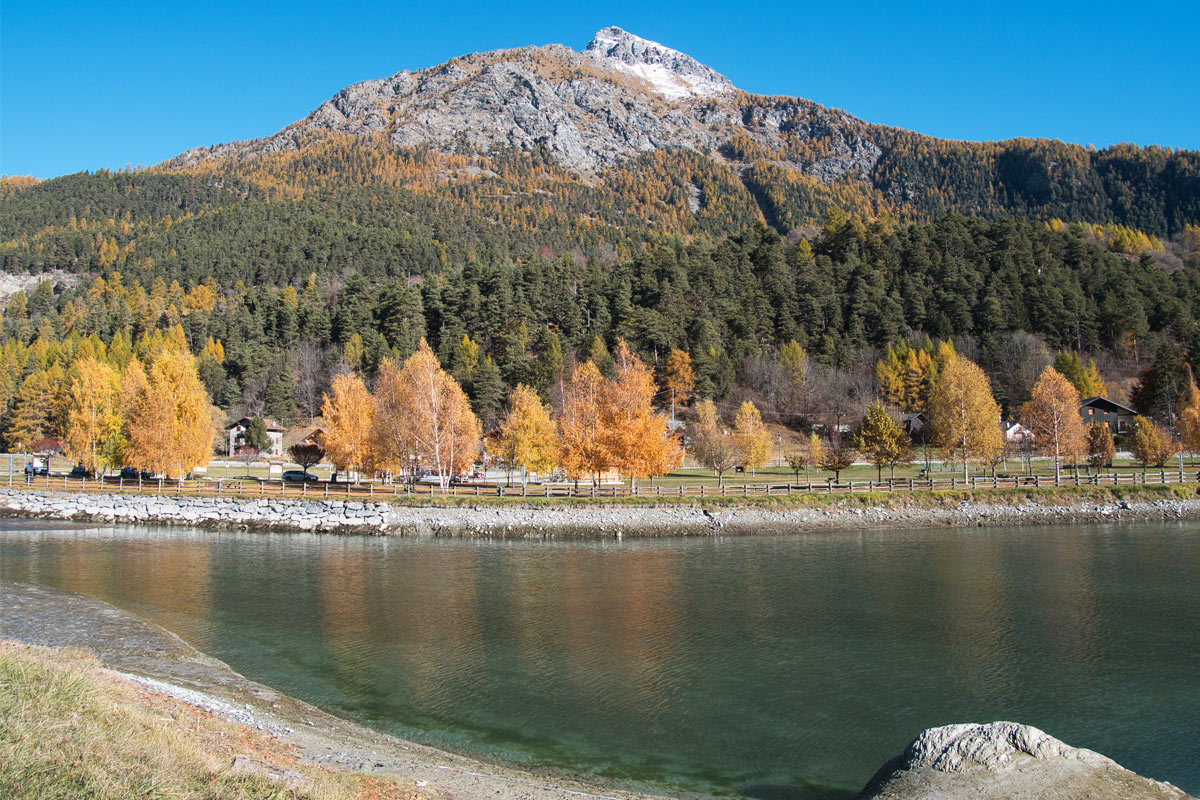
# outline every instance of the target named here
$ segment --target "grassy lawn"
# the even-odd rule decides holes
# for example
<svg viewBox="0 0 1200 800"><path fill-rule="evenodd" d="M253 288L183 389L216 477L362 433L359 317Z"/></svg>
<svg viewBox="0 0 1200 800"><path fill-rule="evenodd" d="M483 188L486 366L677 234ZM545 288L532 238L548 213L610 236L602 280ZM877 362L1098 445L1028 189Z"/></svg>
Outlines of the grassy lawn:
<svg viewBox="0 0 1200 800"><path fill-rule="evenodd" d="M418 796L393 782L311 767L298 762L284 747L262 735L173 700L145 692L107 672L91 655L0 642L0 797L33 800L68 798L86 800L125 800L129 798L261 800L291 798L321 798L325 800L407 800ZM255 765L253 770L235 769L234 760Z"/></svg>

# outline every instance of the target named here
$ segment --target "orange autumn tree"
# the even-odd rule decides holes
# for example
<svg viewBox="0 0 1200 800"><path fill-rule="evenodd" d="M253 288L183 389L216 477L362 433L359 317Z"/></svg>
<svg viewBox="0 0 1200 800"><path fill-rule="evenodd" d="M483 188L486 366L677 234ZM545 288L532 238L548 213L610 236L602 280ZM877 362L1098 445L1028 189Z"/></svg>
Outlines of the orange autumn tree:
<svg viewBox="0 0 1200 800"><path fill-rule="evenodd" d="M685 406L689 400L695 384L695 376L690 355L685 351L678 349L672 349L666 360L663 372L663 392L669 392L671 405L671 416L674 420L676 406Z"/></svg>
<svg viewBox="0 0 1200 800"><path fill-rule="evenodd" d="M444 371L426 341L422 339L417 350L398 370L386 359L377 380L375 427L379 435L371 437L382 447L377 451L383 463L406 470L413 464L427 468L437 476L440 487L445 492L453 475L468 471L478 453L482 435L480 422L471 409L469 400L459 384Z"/></svg>
<svg viewBox="0 0 1200 800"><path fill-rule="evenodd" d="M559 422L561 438L561 452L560 463L570 479L577 481L584 476L591 476L594 483L598 483L600 474L610 466L608 451L603 440L600 414L602 393L605 381L599 370L593 362L586 361L574 370L566 387L563 410Z"/></svg>
<svg viewBox="0 0 1200 800"><path fill-rule="evenodd" d="M1025 403L1021 410L1021 418L1024 425L1032 430L1041 449L1054 457L1056 479L1060 478L1062 461L1068 457L1076 461L1085 450L1085 436L1079 411L1081 403L1080 392L1068 378L1053 367L1047 365L1031 390L1031 399Z"/></svg>
<svg viewBox="0 0 1200 800"><path fill-rule="evenodd" d="M356 373L337 375L331 385L332 394L323 394L322 414L327 428L323 443L325 450L333 464L340 470L355 472L362 471L369 463L371 441L370 437L374 414L374 401L361 378Z"/></svg>
<svg viewBox="0 0 1200 800"><path fill-rule="evenodd" d="M600 437L608 454L609 464L631 478L631 485L636 486L637 479L666 474L682 460L682 447L678 436L669 430L667 417L654 411L652 403L657 389L651 371L623 339L619 339L614 352L615 376L604 384L601 396L601 420Z"/></svg>

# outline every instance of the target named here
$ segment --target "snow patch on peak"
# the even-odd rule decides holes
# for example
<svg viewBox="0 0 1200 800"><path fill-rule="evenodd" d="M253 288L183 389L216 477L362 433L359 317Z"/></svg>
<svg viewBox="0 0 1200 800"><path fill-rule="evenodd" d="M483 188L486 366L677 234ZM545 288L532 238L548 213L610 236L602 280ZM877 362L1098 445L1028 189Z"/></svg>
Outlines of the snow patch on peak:
<svg viewBox="0 0 1200 800"><path fill-rule="evenodd" d="M610 26L597 32L583 52L611 68L632 75L649 84L652 89L672 101L693 97L715 97L733 90L733 85L728 79L688 55L629 33L616 26Z"/></svg>

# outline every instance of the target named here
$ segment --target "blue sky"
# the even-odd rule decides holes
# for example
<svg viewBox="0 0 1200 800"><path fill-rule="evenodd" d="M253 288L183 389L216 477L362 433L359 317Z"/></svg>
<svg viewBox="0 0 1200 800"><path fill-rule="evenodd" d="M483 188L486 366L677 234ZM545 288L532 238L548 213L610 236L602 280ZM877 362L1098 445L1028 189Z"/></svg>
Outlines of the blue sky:
<svg viewBox="0 0 1200 800"><path fill-rule="evenodd" d="M88 169L154 164L190 147L266 135L303 116L346 84L437 64L463 53L532 44L561 43L580 50L599 28L614 24L692 55L751 92L801 96L848 111L868 121L895 125L942 137L979 140L1041 135L1100 147L1120 141L1200 149L1200 2L1192 2L932 3L603 3L442 3L296 2L245 7L235 3L75 3L58 0L5 0L0 25L0 172L48 177Z"/></svg>

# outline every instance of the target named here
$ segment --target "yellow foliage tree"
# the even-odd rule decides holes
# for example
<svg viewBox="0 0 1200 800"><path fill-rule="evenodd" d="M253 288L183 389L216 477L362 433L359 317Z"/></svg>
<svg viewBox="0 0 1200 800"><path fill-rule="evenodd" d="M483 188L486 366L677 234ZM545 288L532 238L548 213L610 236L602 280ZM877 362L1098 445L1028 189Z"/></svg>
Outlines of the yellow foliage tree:
<svg viewBox="0 0 1200 800"><path fill-rule="evenodd" d="M55 397L55 389L45 372L38 371L30 374L21 384L16 393L12 413L5 431L5 439L10 452L26 452L33 442L46 437L49 432Z"/></svg>
<svg viewBox="0 0 1200 800"><path fill-rule="evenodd" d="M999 424L1000 410L992 394L989 381L981 369L968 359L955 355L952 349L944 351L939 348L938 356L934 359L939 368L930 390L928 413L934 439L942 449L943 456L949 459L961 458L964 465L964 477L969 479L969 463L973 458L987 464L1004 446Z"/></svg>
<svg viewBox="0 0 1200 800"><path fill-rule="evenodd" d="M1054 456L1056 479L1060 476L1062 461L1068 458L1076 461L1085 450L1085 439L1081 416L1079 412L1081 401L1080 392L1070 380L1052 367L1046 366L1031 391L1031 399L1024 404L1021 411L1022 423L1033 432L1040 449Z"/></svg>
<svg viewBox="0 0 1200 800"><path fill-rule="evenodd" d="M891 467L894 478L894 467L911 459L911 443L898 422L889 415L883 401L875 400L867 408L862 426L857 436L857 447L877 469L877 478L881 480L882 466L887 465Z"/></svg>
<svg viewBox="0 0 1200 800"><path fill-rule="evenodd" d="M594 481L598 481L599 475L609 467L609 456L601 434L601 420L600 415L604 378L594 363L587 361L576 368L567 384L560 424L562 450L560 462L571 479L577 481L582 476L592 476Z"/></svg>
<svg viewBox="0 0 1200 800"><path fill-rule="evenodd" d="M1168 432L1160 427L1147 417L1140 415L1134 417L1134 428L1130 443L1130 448L1134 458L1142 463L1144 472L1148 464L1153 464L1161 469L1177 450Z"/></svg>
<svg viewBox="0 0 1200 800"><path fill-rule="evenodd" d="M808 459L810 464L814 464L820 466L826 459L825 451L826 449L824 443L816 433L812 433L809 438L808 445Z"/></svg>
<svg viewBox="0 0 1200 800"><path fill-rule="evenodd" d="M734 434L736 443L741 456L742 464L753 472L766 465L770 456L771 439L763 424L759 410L751 401L744 401L739 409L734 419Z"/></svg>
<svg viewBox="0 0 1200 800"><path fill-rule="evenodd" d="M437 475L441 489L446 491L453 476L467 471L477 456L482 435L481 427L461 386L443 370L426 341L422 339L416 352L397 370L390 366L381 370L377 383L375 421L381 435L371 437L382 446L378 451L386 463L406 469L413 463L427 468Z"/></svg>
<svg viewBox="0 0 1200 800"><path fill-rule="evenodd" d="M163 349L144 376L144 384L135 390L126 427L127 445L123 459L125 464L172 478L183 476L200 464L207 464L211 456L215 431L210 411L211 402L197 375L193 357L186 353ZM130 390L123 383L122 392ZM136 382L136 371L130 379Z"/></svg>
<svg viewBox="0 0 1200 800"><path fill-rule="evenodd" d="M1181 394L1177 409L1177 426L1184 448L1193 453L1200 453L1200 390L1194 381L1189 381L1186 390Z"/></svg>
<svg viewBox="0 0 1200 800"><path fill-rule="evenodd" d="M339 469L354 473L361 472L370 462L371 430L374 417L374 401L361 378L355 373L337 375L332 381L331 394L323 394L322 415L326 424L326 434L322 443L333 464Z"/></svg>
<svg viewBox="0 0 1200 800"><path fill-rule="evenodd" d="M665 361L663 389L671 394L671 415L674 419L676 405L683 406L687 404L695 385L695 376L690 355L685 350L673 349Z"/></svg>
<svg viewBox="0 0 1200 800"><path fill-rule="evenodd" d="M719 486L723 486L723 474L735 466L740 454L735 439L721 428L715 405L710 399L705 399L696 406L696 420L691 424L690 434L693 455L700 464L714 471L717 477Z"/></svg>
<svg viewBox="0 0 1200 800"><path fill-rule="evenodd" d="M556 423L550 418L549 412L533 389L523 384L518 384L512 392L509 412L501 424L497 442L500 455L510 467L522 467L525 473L534 472L540 475L550 472L556 466L561 445L559 440Z"/></svg>
<svg viewBox="0 0 1200 800"><path fill-rule="evenodd" d="M108 364L91 358L76 362L77 374L71 382L66 445L69 455L90 471L102 473L104 468L120 463L124 443L120 377Z"/></svg>
<svg viewBox="0 0 1200 800"><path fill-rule="evenodd" d="M613 353L615 370L614 379L604 382L601 394L601 416L600 439L608 453L608 463L630 478L635 486L637 479L665 474L677 465L683 454L678 436L670 432L666 416L654 412L652 404L657 389L651 371L637 355L633 353L623 339L619 339Z"/></svg>

